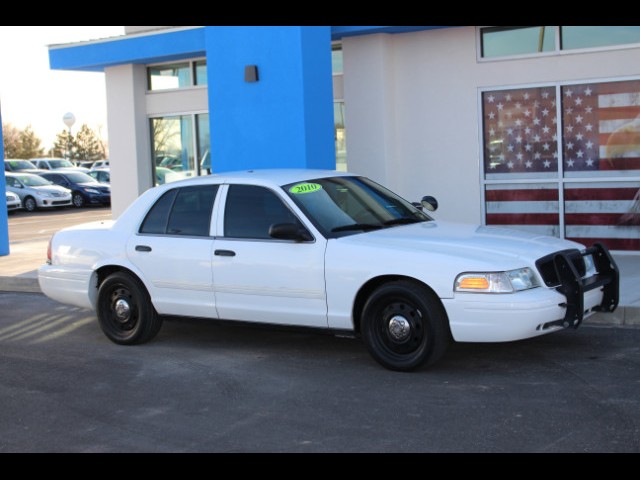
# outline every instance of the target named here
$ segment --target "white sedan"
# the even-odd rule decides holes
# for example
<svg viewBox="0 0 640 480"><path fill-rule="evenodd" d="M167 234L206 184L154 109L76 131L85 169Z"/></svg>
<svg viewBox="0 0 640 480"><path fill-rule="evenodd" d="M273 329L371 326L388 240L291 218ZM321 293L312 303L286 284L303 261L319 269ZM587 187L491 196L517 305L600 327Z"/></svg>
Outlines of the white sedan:
<svg viewBox="0 0 640 480"><path fill-rule="evenodd" d="M579 325L585 317L596 311L614 311L618 302L618 268L606 248L598 243L589 248L561 239L496 228L435 221L420 208L366 178L333 171L281 169L212 175L171 183L148 190L115 221L86 224L61 230L51 238L47 264L39 268L39 282L44 294L58 301L95 310L105 336L119 344L138 344L152 339L159 332L163 316L184 316L259 323L310 327L359 336L374 359L390 370L411 370L442 357L451 339L462 342L499 342L523 339ZM433 198L423 198L424 209L433 209Z"/></svg>

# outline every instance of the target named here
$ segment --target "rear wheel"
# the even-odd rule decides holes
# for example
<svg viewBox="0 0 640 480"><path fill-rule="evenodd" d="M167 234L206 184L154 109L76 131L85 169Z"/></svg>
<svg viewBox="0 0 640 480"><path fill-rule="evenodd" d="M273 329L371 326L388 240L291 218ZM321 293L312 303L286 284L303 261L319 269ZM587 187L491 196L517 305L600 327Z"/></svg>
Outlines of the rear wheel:
<svg viewBox="0 0 640 480"><path fill-rule="evenodd" d="M413 282L403 280L385 284L377 288L368 299L363 309L361 320L361 334L368 351L377 362L389 369L400 371L410 371L426 364L432 364L442 357L449 343L450 335L447 326L446 313L439 300L430 290Z"/></svg>
<svg viewBox="0 0 640 480"><path fill-rule="evenodd" d="M37 210L37 204L36 200L32 197L28 196L24 200L23 204L25 209L29 212L33 212Z"/></svg>
<svg viewBox="0 0 640 480"><path fill-rule="evenodd" d="M117 272L112 274L103 281L99 288L97 310L98 319L102 330L109 339L118 344L128 345L139 344L149 341L158 333L162 324L162 320L155 311L145 287L138 279L125 272Z"/></svg>

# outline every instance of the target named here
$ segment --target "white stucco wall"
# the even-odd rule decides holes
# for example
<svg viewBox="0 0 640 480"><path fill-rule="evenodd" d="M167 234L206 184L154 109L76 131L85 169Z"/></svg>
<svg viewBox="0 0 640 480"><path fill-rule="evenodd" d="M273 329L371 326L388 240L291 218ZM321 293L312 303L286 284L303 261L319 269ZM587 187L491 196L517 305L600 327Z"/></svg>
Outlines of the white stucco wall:
<svg viewBox="0 0 640 480"><path fill-rule="evenodd" d="M435 195L441 205L435 217L442 219L481 223L480 162L479 129L481 125L478 97L480 88L605 79L640 76L640 48L628 48L595 52L577 52L516 60L478 61L476 55L476 30L474 26L391 35L383 34L343 38L345 112L346 117L348 169L380 181L410 200L419 200L423 194Z"/></svg>

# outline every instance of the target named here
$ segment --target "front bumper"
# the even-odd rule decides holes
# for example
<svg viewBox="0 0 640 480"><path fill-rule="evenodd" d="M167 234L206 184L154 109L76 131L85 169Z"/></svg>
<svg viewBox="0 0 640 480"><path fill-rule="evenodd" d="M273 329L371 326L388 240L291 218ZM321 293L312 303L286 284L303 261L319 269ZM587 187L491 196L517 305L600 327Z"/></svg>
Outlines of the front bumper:
<svg viewBox="0 0 640 480"><path fill-rule="evenodd" d="M501 342L518 340L534 337L569 327L577 328L585 318L599 311L613 312L618 305L619 285L619 272L616 264L606 248L598 243L583 252L575 250L558 252L539 260L538 262L550 262L560 285L536 288L511 294L494 294L456 293L454 298L442 300L448 316L452 335L455 340L461 342ZM591 277L583 278L575 264L578 257L592 254L598 273Z"/></svg>

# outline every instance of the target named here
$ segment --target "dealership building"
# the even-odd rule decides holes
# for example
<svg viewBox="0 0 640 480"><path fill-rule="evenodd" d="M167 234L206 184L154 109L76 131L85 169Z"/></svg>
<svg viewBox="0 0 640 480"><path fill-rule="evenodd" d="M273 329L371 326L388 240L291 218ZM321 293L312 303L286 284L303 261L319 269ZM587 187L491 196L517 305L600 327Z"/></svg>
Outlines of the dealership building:
<svg viewBox="0 0 640 480"><path fill-rule="evenodd" d="M155 185L181 178L240 169L295 167L346 170L372 178L413 201L427 194L437 197L441 208L434 214L437 219L514 227L589 243L602 240L611 250L640 252L640 27L541 26L537 27L343 26L217 27L126 26L124 36L49 47L51 69L104 71L106 80L109 144L114 217L118 215L141 193Z"/></svg>

